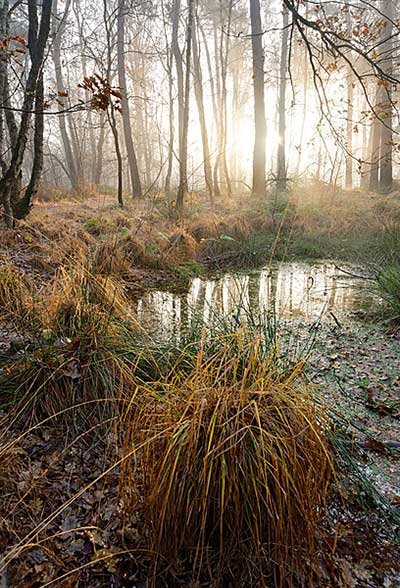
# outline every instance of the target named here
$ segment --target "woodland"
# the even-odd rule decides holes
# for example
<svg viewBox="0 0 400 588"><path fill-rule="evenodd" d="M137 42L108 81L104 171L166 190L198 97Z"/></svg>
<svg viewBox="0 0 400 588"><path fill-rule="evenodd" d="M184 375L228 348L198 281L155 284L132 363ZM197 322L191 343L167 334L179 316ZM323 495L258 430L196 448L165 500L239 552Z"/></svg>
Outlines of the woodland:
<svg viewBox="0 0 400 588"><path fill-rule="evenodd" d="M178 588L400 588L400 73L400 4L395 0L0 0L0 588Z"/></svg>

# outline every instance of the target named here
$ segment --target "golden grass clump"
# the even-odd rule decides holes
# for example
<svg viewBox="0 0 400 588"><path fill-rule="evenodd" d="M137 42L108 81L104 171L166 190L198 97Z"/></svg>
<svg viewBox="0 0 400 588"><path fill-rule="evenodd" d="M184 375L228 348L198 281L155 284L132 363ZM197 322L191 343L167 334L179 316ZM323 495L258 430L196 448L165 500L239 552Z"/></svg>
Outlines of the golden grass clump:
<svg viewBox="0 0 400 588"><path fill-rule="evenodd" d="M113 328L113 319L118 318L122 320L132 319L129 302L121 284L112 277L93 273L83 265L77 264L71 267L61 267L49 285L47 294L43 297L44 303L45 320L47 327L53 334L57 334L63 337L72 337L76 334L80 334L84 329L97 327L102 334Z"/></svg>
<svg viewBox="0 0 400 588"><path fill-rule="evenodd" d="M17 325L24 325L28 328L33 323L35 315L35 290L33 285L26 275L19 271L10 261L0 266L0 305L2 318L10 321Z"/></svg>
<svg viewBox="0 0 400 588"><path fill-rule="evenodd" d="M228 217L219 223L218 226L219 235L228 235L233 238L239 240L246 238L248 238L252 231L249 223L247 219L242 215L239 214Z"/></svg>
<svg viewBox="0 0 400 588"><path fill-rule="evenodd" d="M170 236L164 250L164 256L168 263L179 264L195 260L197 255L198 245L196 241L188 232L183 229L176 229Z"/></svg>
<svg viewBox="0 0 400 588"><path fill-rule="evenodd" d="M190 234L199 242L203 240L219 238L218 229L216 219L212 218L213 219L197 222L191 225L189 229Z"/></svg>
<svg viewBox="0 0 400 588"><path fill-rule="evenodd" d="M125 253L122 250L120 239L114 238L100 243L94 250L91 266L92 271L97 274L109 276L117 276L121 277L127 275L130 269L130 264Z"/></svg>
<svg viewBox="0 0 400 588"><path fill-rule="evenodd" d="M306 585L316 570L315 561L319 523L331 474L331 462L321 425L323 418L301 376L301 363L285 376L277 372L275 353L261 361L261 339L256 338L248 343L240 331L222 343L219 351L209 358L200 350L192 372L185 376L178 361L170 378L147 391L148 403L144 402L142 393L129 428L132 433L131 442L145 445L136 456L134 474L122 476L128 490L141 475L138 490L149 530L149 551L154 554L154 578L168 568L173 574L182 569L190 570L191 580L217 586L266 586L287 587ZM187 365L183 354L181 363Z"/></svg>
<svg viewBox="0 0 400 588"><path fill-rule="evenodd" d="M133 236L129 234L123 239L122 245L123 251L126 258L131 266L142 267L154 266L156 261L146 250L143 244L137 239Z"/></svg>
<svg viewBox="0 0 400 588"><path fill-rule="evenodd" d="M133 384L133 370L127 357L132 339L138 327L122 287L119 282L109 277L94 274L81 264L70 265L59 269L48 287L43 289L36 309L37 335L41 345L32 347L29 353L11 358L8 364L3 365L3 376L0 380L2 402L18 403L20 413L28 415L30 420L36 420L76 405L80 405L79 413L85 414L85 405L89 402L89 413L97 413L96 408L108 414L115 414L116 408L111 406L122 397Z"/></svg>

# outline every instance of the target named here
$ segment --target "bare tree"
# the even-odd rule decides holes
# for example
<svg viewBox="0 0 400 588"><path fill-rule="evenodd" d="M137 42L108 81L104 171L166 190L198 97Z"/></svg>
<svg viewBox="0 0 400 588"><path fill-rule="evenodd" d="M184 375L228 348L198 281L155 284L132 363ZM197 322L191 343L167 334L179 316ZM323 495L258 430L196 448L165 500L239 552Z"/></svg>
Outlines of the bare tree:
<svg viewBox="0 0 400 588"><path fill-rule="evenodd" d="M197 38L196 22L193 27L192 41L193 43L193 70L195 97L196 99L202 140L203 154L203 164L205 181L211 202L213 201L213 194L212 173L211 169L210 156L208 132L204 107L203 77L201 68L199 46Z"/></svg>
<svg viewBox="0 0 400 588"><path fill-rule="evenodd" d="M121 92L122 117L125 141L132 187L132 196L138 198L143 196L137 160L131 130L130 113L126 78L125 57L125 27L126 5L126 0L118 0L117 29L117 57L119 85Z"/></svg>
<svg viewBox="0 0 400 588"><path fill-rule="evenodd" d="M253 180L252 193L256 196L261 196L265 195L266 170L266 127L265 104L264 77L264 52L262 42L262 26L259 0L250 0L250 12L252 40L253 70L254 103L255 138L253 160Z"/></svg>
<svg viewBox="0 0 400 588"><path fill-rule="evenodd" d="M393 183L393 110L392 83L383 84L383 93L382 118L384 123L381 127L381 143L380 147L381 155L381 165L379 183L380 191L387 192L391 190ZM393 32L393 24L395 16L394 4L393 0L383 0L383 11L387 18L385 30L385 38L382 49L383 57L388 75L393 76L393 51L394 47Z"/></svg>
<svg viewBox="0 0 400 588"><path fill-rule="evenodd" d="M58 13L58 0L53 0L52 33L53 37L52 50L52 56L54 65L56 81L56 86L58 94L59 115L58 120L65 157L66 168L68 172L68 176L73 190L78 191L82 183L82 179L79 175L78 166L79 165L75 158L67 125L67 120L65 111L67 104L68 91L64 82L61 55L61 45L66 26L68 16L71 5L71 0L66 0L64 11L61 18Z"/></svg>
<svg viewBox="0 0 400 588"><path fill-rule="evenodd" d="M182 125L180 129L181 142L180 163L180 169L179 186L176 204L176 209L179 215L183 213L184 196L188 189L187 166L188 138L190 103L190 78L191 60L192 38L194 19L194 0L188 0L188 14L186 34L186 63L185 80L184 103L184 107Z"/></svg>
<svg viewBox="0 0 400 588"><path fill-rule="evenodd" d="M279 134L278 143L277 166L277 190L281 192L286 190L287 184L287 172L286 149L286 83L288 63L289 17L287 9L283 5L283 23L280 66L279 93L279 102L278 106L279 112Z"/></svg>

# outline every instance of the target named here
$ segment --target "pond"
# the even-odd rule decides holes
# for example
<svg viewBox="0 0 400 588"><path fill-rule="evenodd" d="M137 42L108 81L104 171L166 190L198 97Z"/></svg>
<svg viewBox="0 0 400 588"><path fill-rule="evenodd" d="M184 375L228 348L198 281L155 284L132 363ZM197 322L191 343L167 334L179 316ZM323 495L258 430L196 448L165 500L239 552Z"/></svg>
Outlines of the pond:
<svg viewBox="0 0 400 588"><path fill-rule="evenodd" d="M194 278L186 294L175 294L170 292L156 291L149 292L139 300L137 310L139 320L150 332L166 336L176 336L194 320L200 316L206 325L217 315L237 314L238 321L245 320L250 308L252 315L265 312L274 313L279 319L309 323L327 318L337 321L353 316L363 308L372 304L376 298L369 282L359 277L363 275L362 269L351 266L327 262L312 264L299 262L295 263L281 263L271 267L249 273L227 273L215 279Z"/></svg>

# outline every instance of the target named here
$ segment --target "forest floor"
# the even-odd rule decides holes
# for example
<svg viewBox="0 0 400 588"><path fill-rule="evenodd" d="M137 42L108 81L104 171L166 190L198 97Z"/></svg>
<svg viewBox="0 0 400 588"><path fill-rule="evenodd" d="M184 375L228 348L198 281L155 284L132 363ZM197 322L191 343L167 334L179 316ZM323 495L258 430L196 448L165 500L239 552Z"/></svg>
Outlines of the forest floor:
<svg viewBox="0 0 400 588"><path fill-rule="evenodd" d="M144 204L130 203L126 210L119 210L111 197L96 196L82 201L39 202L28 221L20 224L15 231L1 230L1 264L10 263L39 288L45 288L60 268L89 259L91 271L121 280L128 295L136 299L146 288L184 289L191 277L232 268L256 267L276 259L322 259L353 260L373 270L385 259L400 254L400 200L395 196L370 196L354 191L349 207L349 193L314 195L305 189L296 204L273 215L259 202L228 201L212 211L208 206L194 199L190 212L178 225L162 200ZM7 446L0 469L0 541L10 562L0 574L0 588L78 587L145 587L149 558L143 548L144 523L136 512L127 517L122 505L120 468L114 465L121 457L121 437L113 419L90 426L85 416L46 422L37 428L33 419L23 427L13 411L6 406L1 409L0 446ZM399 528L400 476L398 443L400 439L400 330L393 323L355 318L321 326L309 363L309 379L321 390L329 412L340 414L340 424L354 440L354 451L338 458L343 467L331 496L329 512L325 521L325 555L319 560L320 576L314 587L375 588L400 588ZM26 342L11 320L1 321L0 354L11 358L24 353ZM177 586L189 586L187 569L172 569Z"/></svg>
<svg viewBox="0 0 400 588"><path fill-rule="evenodd" d="M400 249L400 193L385 195L368 194L358 191L348 192L310 185L296 191L295 195L278 202L256 200L248 196L236 196L222 201L213 207L201 197L194 196L188 201L185 216L177 222L166 200L158 197L145 202L128 201L125 209L120 209L112 196L97 195L82 200L38 202L27 222L21 222L16 231L1 231L0 240L2 259L9 257L14 264L37 279L45 281L59 267L78 257L92 256L96 271L107 272L124 278L127 287L137 291L154 286L185 286L190 278L198 273L264 266L274 260L307 259L332 259L348 260L380 267L384 259L397 254Z"/></svg>

